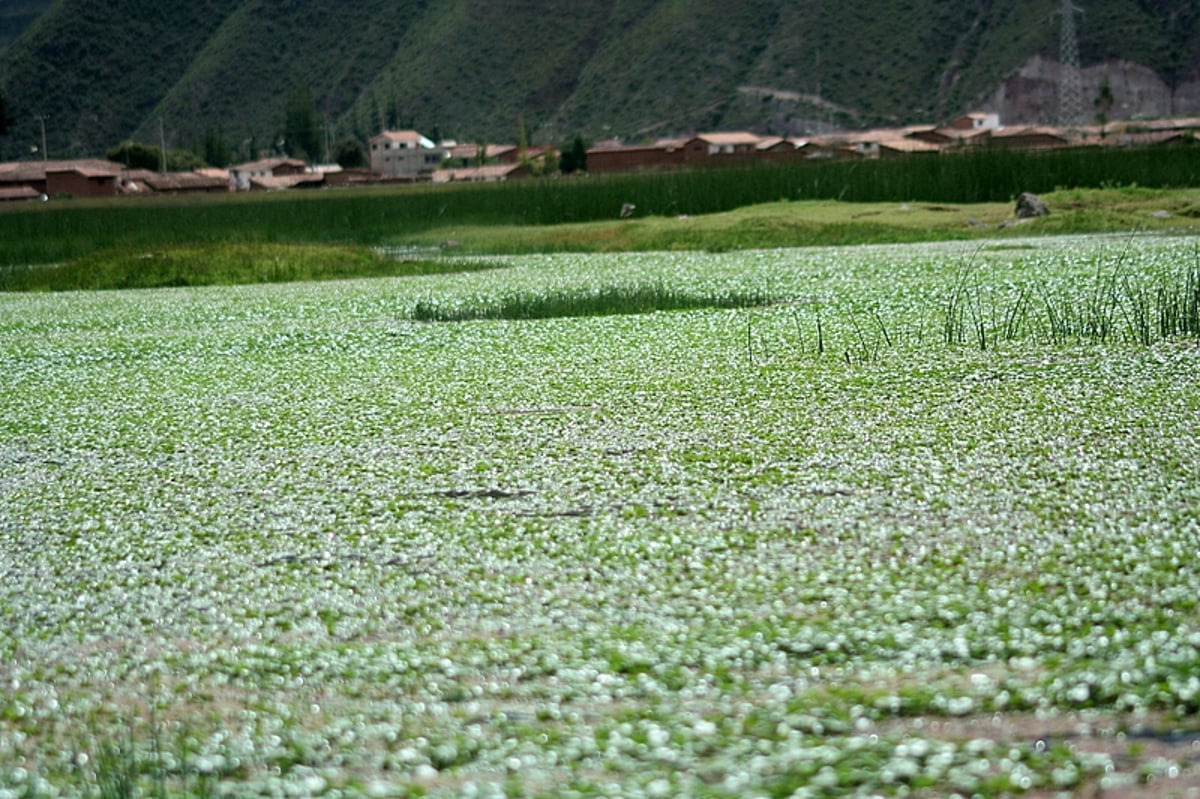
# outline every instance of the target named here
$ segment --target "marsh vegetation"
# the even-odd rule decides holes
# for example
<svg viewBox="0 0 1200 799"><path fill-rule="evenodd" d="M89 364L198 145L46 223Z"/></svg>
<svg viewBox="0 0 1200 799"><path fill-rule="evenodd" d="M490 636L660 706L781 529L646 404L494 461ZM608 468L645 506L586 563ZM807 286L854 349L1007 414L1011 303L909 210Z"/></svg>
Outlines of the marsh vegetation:
<svg viewBox="0 0 1200 799"><path fill-rule="evenodd" d="M0 294L0 793L6 796L636 796L1039 795L1195 785L1200 684L1200 440L1195 436L1200 358L1194 325L1197 255L1193 237L1126 235L736 251L487 256L483 270L280 284ZM576 312L592 298L622 298L648 288L704 301Z"/></svg>

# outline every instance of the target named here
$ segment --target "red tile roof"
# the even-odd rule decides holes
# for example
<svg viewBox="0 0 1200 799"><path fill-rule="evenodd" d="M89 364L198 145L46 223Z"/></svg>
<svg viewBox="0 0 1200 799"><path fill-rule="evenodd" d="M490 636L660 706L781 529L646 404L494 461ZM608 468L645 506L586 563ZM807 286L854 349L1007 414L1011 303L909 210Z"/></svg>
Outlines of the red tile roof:
<svg viewBox="0 0 1200 799"><path fill-rule="evenodd" d="M243 163L229 167L231 171L242 172L258 172L262 171L269 172L279 166L305 167L305 162L301 160L285 157L274 157Z"/></svg>
<svg viewBox="0 0 1200 799"><path fill-rule="evenodd" d="M7 187L0 188L0 201L25 200L34 200L43 198L45 195L31 187L22 185L23 186Z"/></svg>
<svg viewBox="0 0 1200 799"><path fill-rule="evenodd" d="M525 169L521 164L500 164L498 165L490 165L436 170L432 173L431 182L436 183L459 182L475 182L504 180Z"/></svg>
<svg viewBox="0 0 1200 799"><path fill-rule="evenodd" d="M77 172L86 176L117 176L124 168L121 164L99 159L74 159L72 160L61 160L14 162L0 164L0 182L16 182L44 180L47 173L56 172Z"/></svg>
<svg viewBox="0 0 1200 799"><path fill-rule="evenodd" d="M369 141L381 139L387 139L393 141L419 141L425 137L415 130L401 130L397 131L383 131L372 137Z"/></svg>
<svg viewBox="0 0 1200 799"><path fill-rule="evenodd" d="M736 132L712 133L702 133L694 137L702 140L710 144L723 145L757 145L761 138L755 134L743 131L734 131Z"/></svg>

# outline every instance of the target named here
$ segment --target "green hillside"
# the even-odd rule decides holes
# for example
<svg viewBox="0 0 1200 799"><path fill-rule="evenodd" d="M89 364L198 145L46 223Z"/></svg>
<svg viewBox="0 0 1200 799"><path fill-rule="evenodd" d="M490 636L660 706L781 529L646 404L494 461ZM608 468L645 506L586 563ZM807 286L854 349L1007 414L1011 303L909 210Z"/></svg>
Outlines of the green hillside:
<svg viewBox="0 0 1200 799"><path fill-rule="evenodd" d="M13 41L45 11L52 5L52 0L6 0L0 6L0 51Z"/></svg>
<svg viewBox="0 0 1200 799"><path fill-rule="evenodd" d="M316 0L204 0L197 2L126 0L10 0L0 12L0 87L13 120L11 134L0 140L0 157L26 156L40 137L38 115L45 116L49 152L55 156L96 155L125 138L157 142L161 128L171 146L191 146L213 134L246 151L279 141L289 97L307 90L332 136L367 136L384 127L415 127L433 136L514 141L522 125L532 143L558 143L572 136L644 138L703 129L750 128L764 132L798 133L829 125L852 126L942 120L975 107L1032 56L1057 57L1060 0L865 0L855 4L827 0L752 0L734 4L703 0L632 0L564 5L546 0L367 0L345 5ZM1118 58L1150 67L1171 87L1200 79L1200 12L1192 0L1082 0L1078 43L1083 65Z"/></svg>

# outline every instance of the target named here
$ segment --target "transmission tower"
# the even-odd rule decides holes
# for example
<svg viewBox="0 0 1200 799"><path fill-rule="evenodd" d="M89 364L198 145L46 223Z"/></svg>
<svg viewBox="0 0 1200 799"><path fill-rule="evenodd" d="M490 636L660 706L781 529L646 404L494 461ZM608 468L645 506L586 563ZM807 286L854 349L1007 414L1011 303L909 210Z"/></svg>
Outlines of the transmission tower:
<svg viewBox="0 0 1200 799"><path fill-rule="evenodd" d="M1060 11L1061 21L1060 52L1061 75L1059 89L1059 103L1058 122L1062 125L1078 125L1084 121L1082 87L1075 19L1076 14L1083 15L1083 9L1077 6L1069 0L1063 0Z"/></svg>

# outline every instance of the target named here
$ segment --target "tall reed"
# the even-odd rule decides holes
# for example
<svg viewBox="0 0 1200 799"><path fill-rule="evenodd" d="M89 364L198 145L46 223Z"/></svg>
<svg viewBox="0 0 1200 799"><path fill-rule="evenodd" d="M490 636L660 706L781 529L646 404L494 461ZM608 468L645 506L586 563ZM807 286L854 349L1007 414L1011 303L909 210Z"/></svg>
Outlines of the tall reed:
<svg viewBox="0 0 1200 799"><path fill-rule="evenodd" d="M765 305L772 301L772 297L759 291L700 292L669 286L660 281L654 283L604 287L587 290L564 290L544 292L521 291L490 298L476 298L464 303L441 304L428 301L417 302L409 316L416 321L447 322L470 320L521 320L648 313L656 311L704 308L735 308Z"/></svg>
<svg viewBox="0 0 1200 799"><path fill-rule="evenodd" d="M968 270L957 276L942 302L930 306L942 345L953 347L968 347L984 351L1002 344L1032 339L1057 346L1078 343L1130 343L1145 346L1178 337L1200 337L1200 251L1195 265L1155 276L1127 273L1119 264L1078 285L1028 285L1001 287L989 286ZM847 360L875 361L882 352L905 340L905 320L885 317L873 309L867 313L856 311L843 320L840 343L818 328L831 351L843 353Z"/></svg>

